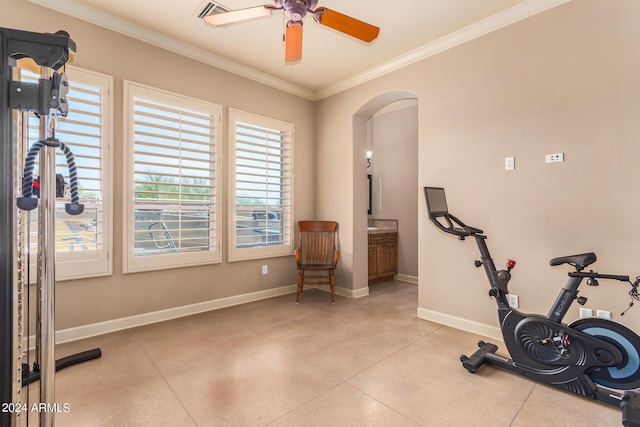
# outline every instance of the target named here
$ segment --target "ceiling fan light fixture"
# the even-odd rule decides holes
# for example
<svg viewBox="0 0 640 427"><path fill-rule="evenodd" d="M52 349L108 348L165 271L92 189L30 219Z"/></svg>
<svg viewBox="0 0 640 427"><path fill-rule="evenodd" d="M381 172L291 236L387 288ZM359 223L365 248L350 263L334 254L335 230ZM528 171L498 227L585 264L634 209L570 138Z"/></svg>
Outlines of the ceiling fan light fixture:
<svg viewBox="0 0 640 427"><path fill-rule="evenodd" d="M325 26L347 35L369 43L377 38L380 30L375 26L346 15L324 7L316 8L318 0L272 0L273 3L249 8L227 11L218 13L216 8L211 6L201 11L199 17L203 17L208 24L221 27L233 22L242 21L270 15L276 10L283 10L284 14L291 19L287 22L284 36L285 46L285 64L292 64L300 61L302 56L303 18L308 14L312 14L317 22ZM216 5L212 1L209 5Z"/></svg>
<svg viewBox="0 0 640 427"><path fill-rule="evenodd" d="M253 7L242 9L238 9L223 13L207 15L203 18L208 24L215 25L222 25L234 22L272 15L274 9L272 5L264 5L262 6Z"/></svg>

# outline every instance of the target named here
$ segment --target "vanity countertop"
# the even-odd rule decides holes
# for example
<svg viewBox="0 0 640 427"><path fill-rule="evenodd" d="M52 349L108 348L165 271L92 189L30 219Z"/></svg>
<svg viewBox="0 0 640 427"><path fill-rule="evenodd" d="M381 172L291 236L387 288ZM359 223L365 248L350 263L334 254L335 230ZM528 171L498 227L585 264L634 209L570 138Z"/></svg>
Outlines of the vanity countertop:
<svg viewBox="0 0 640 427"><path fill-rule="evenodd" d="M378 219L369 219L367 228L368 234L378 234L396 232L398 231L398 220Z"/></svg>

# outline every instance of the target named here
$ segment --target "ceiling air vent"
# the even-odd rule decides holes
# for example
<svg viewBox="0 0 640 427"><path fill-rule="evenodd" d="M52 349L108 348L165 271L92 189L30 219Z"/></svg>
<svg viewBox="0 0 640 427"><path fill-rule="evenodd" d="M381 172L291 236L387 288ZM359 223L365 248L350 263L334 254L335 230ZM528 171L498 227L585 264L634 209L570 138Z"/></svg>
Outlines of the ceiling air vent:
<svg viewBox="0 0 640 427"><path fill-rule="evenodd" d="M217 14L230 11L231 9L227 8L227 7L215 2L207 1L196 11L196 16L200 19L204 19L204 17L208 15ZM215 26L218 28L225 28L228 24L220 26Z"/></svg>

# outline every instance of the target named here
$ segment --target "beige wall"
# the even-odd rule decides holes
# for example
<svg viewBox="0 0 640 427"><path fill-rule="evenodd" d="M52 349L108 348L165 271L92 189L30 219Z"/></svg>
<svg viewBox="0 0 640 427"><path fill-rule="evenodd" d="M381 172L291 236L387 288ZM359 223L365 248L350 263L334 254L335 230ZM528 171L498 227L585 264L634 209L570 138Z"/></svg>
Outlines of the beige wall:
<svg viewBox="0 0 640 427"><path fill-rule="evenodd" d="M370 119L371 135L373 153L372 166L367 171L372 174L372 184L373 201L371 218L388 219L397 219L399 227L398 256L398 274L418 277L418 199L416 198L418 182L418 109L416 100L397 102L377 113Z"/></svg>
<svg viewBox="0 0 640 427"><path fill-rule="evenodd" d="M366 244L357 230L363 227L356 204L367 183L357 178L365 172L359 169L367 145L359 136L359 120L351 117L379 95L398 90L415 92L419 100L419 186L444 185L452 212L469 223L485 229L498 266L508 257L518 261L510 291L520 296L522 311L546 313L565 280L567 268L547 265L552 257L594 250L599 259L594 268L602 272L634 275L640 273L638 213L640 201L637 167L640 129L640 55L640 3L635 0L581 0L568 3L319 102L317 115L319 163L330 157L338 160L337 172L318 184L316 200L318 211L351 225L352 241L342 241L351 253L351 263L343 266L344 277L358 289ZM497 325L494 303L487 296L488 286L482 271L474 268L472 261L478 257L474 241L461 242L436 230L426 219L423 195L419 192L419 308L489 325ZM636 308L620 319L619 313L629 304L628 285L602 281L600 288L583 288L581 294L590 298L587 307L613 311L614 319L637 326L640 314ZM545 154L565 152L565 163L546 165ZM504 157L516 156L516 171L504 171ZM578 308L576 304L565 320L576 319Z"/></svg>
<svg viewBox="0 0 640 427"><path fill-rule="evenodd" d="M122 275L122 196L123 154L122 81L126 79L219 104L224 106L222 136L223 147L222 158L226 158L227 108L232 107L294 123L295 127L295 220L313 218L314 206L313 189L315 168L313 146L315 133L314 104L309 101L220 70L105 29L55 12L23 0L3 0L0 27L41 32L54 32L61 29L66 30L78 45L74 66L114 76L114 137L113 146L114 180L114 231L113 276L56 283L57 311L57 330L144 313L289 285L297 283L294 257L284 257L253 261L228 263L225 249L222 264L207 266ZM226 203L223 207L223 244L226 244L226 231L231 222L226 216ZM227 167L223 164L222 198L226 200ZM261 264L269 265L269 275L261 275Z"/></svg>
<svg viewBox="0 0 640 427"><path fill-rule="evenodd" d="M546 313L565 278L566 268L547 266L551 257L590 250L598 254L597 268L600 272L639 274L637 213L640 206L635 166L639 157L640 69L640 3L635 0L581 0L568 3L314 104L313 103L95 26L19 0L4 0L0 26L42 32L68 31L79 45L76 66L115 76L114 205L114 276L57 284L58 325L60 329L281 286L296 282L292 257L268 259L270 275L260 276L260 262L224 263L213 266L126 275L121 275L122 179L122 79L128 79L202 99L296 123L296 219L331 219L340 222L341 259L337 285L352 290L366 289L366 119L398 95L414 94L419 100L418 192L420 308L490 325L497 325L494 306L487 296L488 287L482 272L472 266L477 254L473 241L461 242L440 233L426 221L422 185L445 185L452 211L471 224L484 228L498 265L508 257L518 260L511 289L520 296L522 310ZM611 310L616 319L632 325L640 320L637 308L621 319L618 314L630 302L623 284L603 282L599 288L584 288L582 294L590 298L587 307ZM564 151L566 162L546 166L544 154ZM516 171L504 172L505 156L516 156ZM568 317L578 317L576 306Z"/></svg>

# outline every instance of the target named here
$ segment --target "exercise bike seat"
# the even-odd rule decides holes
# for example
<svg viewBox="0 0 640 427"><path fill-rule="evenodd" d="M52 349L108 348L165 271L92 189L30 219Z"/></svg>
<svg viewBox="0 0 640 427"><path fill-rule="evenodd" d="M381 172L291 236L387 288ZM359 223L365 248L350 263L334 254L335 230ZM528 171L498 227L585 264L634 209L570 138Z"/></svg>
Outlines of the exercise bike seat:
<svg viewBox="0 0 640 427"><path fill-rule="evenodd" d="M590 252L586 253L573 255L555 258L550 261L550 266L557 266L565 263L581 269L585 268L597 260L596 253Z"/></svg>

